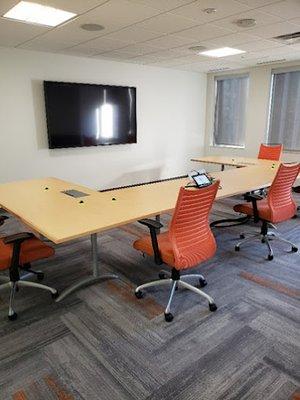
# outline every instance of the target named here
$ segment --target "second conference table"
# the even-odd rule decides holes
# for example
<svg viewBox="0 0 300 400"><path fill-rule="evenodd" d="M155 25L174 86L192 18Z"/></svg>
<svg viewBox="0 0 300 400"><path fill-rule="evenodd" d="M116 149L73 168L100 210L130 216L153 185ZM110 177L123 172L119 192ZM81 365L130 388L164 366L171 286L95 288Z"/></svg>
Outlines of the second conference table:
<svg viewBox="0 0 300 400"><path fill-rule="evenodd" d="M188 183L188 178L176 179L104 192L100 192L56 178L38 179L18 181L0 185L0 203L1 207L19 219L36 233L40 234L56 244L62 243L90 235L92 251L92 275L65 289L55 301L60 301L69 294L80 288L100 281L104 279L117 278L117 276L109 274L101 275L98 260L98 253L97 234L101 232L143 219L172 211L175 207L179 189ZM218 191L216 198L220 199L270 186L280 163L267 162L241 168L212 173L213 177L221 180L221 187ZM88 194L84 197L75 198L63 193L67 190L75 190Z"/></svg>

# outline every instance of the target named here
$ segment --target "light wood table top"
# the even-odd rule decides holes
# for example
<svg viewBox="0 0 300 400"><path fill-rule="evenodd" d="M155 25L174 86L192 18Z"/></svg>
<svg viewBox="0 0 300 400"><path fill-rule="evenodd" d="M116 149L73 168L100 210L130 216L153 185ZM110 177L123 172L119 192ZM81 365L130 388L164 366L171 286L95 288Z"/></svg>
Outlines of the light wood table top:
<svg viewBox="0 0 300 400"><path fill-rule="evenodd" d="M267 160L263 159L254 158L240 157L215 156L214 156L205 156L197 158L192 158L191 161L205 163L209 164L213 164L229 166L242 167L254 165L268 166L269 165L276 165L280 164L280 161Z"/></svg>
<svg viewBox="0 0 300 400"><path fill-rule="evenodd" d="M0 185L0 203L3 208L20 219L26 225L55 243L60 243L123 225L141 219L173 210L176 203L179 188L187 183L188 179L177 179L156 183L105 192L100 192L55 178L46 178L13 182ZM216 195L219 199L269 186L274 178L278 165L265 166L257 165L243 168L213 173L212 176L221 180L221 188ZM70 189L75 189L89 194L89 196L78 198L74 198L61 192Z"/></svg>

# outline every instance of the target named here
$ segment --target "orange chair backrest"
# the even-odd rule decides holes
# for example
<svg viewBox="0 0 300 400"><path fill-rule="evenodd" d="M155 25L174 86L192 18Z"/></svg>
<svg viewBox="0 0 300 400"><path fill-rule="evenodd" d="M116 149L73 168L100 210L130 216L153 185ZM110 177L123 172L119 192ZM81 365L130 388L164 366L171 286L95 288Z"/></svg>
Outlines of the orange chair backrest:
<svg viewBox="0 0 300 400"><path fill-rule="evenodd" d="M296 179L300 172L300 163L296 164L281 164L278 169L277 173L269 190L267 199L268 203L271 213L271 222L275 223L287 220L293 217L296 213L297 207L295 202L292 196L292 187Z"/></svg>
<svg viewBox="0 0 300 400"><path fill-rule="evenodd" d="M216 242L209 225L209 214L219 186L219 181L217 181L209 186L193 190L186 188L181 188L179 193L175 210L170 225L169 234L169 238L172 244L175 261L175 265L176 269L183 269L193 267L200 263L212 257L216 250Z"/></svg>
<svg viewBox="0 0 300 400"><path fill-rule="evenodd" d="M282 144L274 145L267 145L261 144L258 156L258 159L263 159L270 160L279 161L281 157L283 149L283 145Z"/></svg>

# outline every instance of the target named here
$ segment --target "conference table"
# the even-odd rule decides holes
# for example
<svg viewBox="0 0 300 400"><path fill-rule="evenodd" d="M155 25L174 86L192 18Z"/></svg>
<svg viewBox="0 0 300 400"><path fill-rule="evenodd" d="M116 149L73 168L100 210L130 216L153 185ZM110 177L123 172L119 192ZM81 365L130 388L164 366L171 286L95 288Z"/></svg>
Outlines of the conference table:
<svg viewBox="0 0 300 400"><path fill-rule="evenodd" d="M98 251L97 234L132 222L170 212L174 209L180 187L186 185L190 180L187 178L171 179L159 182L100 192L87 187L55 178L48 178L25 180L0 184L0 204L2 208L17 218L34 232L46 238L56 244L64 243L74 239L91 236L92 268L92 275L65 289L55 301L60 301L69 294L80 288L106 279L117 278L114 274L101 274L98 258ZM220 187L215 198L220 199L270 186L280 163L266 162L267 163L250 164L246 167L217 172L210 174L216 179L220 179ZM81 197L73 197L65 193L66 190L76 190L85 194Z"/></svg>

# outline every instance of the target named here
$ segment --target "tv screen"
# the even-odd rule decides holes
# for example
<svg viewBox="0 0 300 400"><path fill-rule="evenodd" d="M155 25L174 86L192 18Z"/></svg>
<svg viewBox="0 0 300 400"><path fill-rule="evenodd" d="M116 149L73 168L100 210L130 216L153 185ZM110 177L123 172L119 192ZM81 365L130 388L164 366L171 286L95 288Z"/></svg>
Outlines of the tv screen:
<svg viewBox="0 0 300 400"><path fill-rule="evenodd" d="M136 88L130 87L89 84L44 81L44 87L46 111L49 148L60 148L90 146L135 143L137 131L136 124Z"/></svg>

